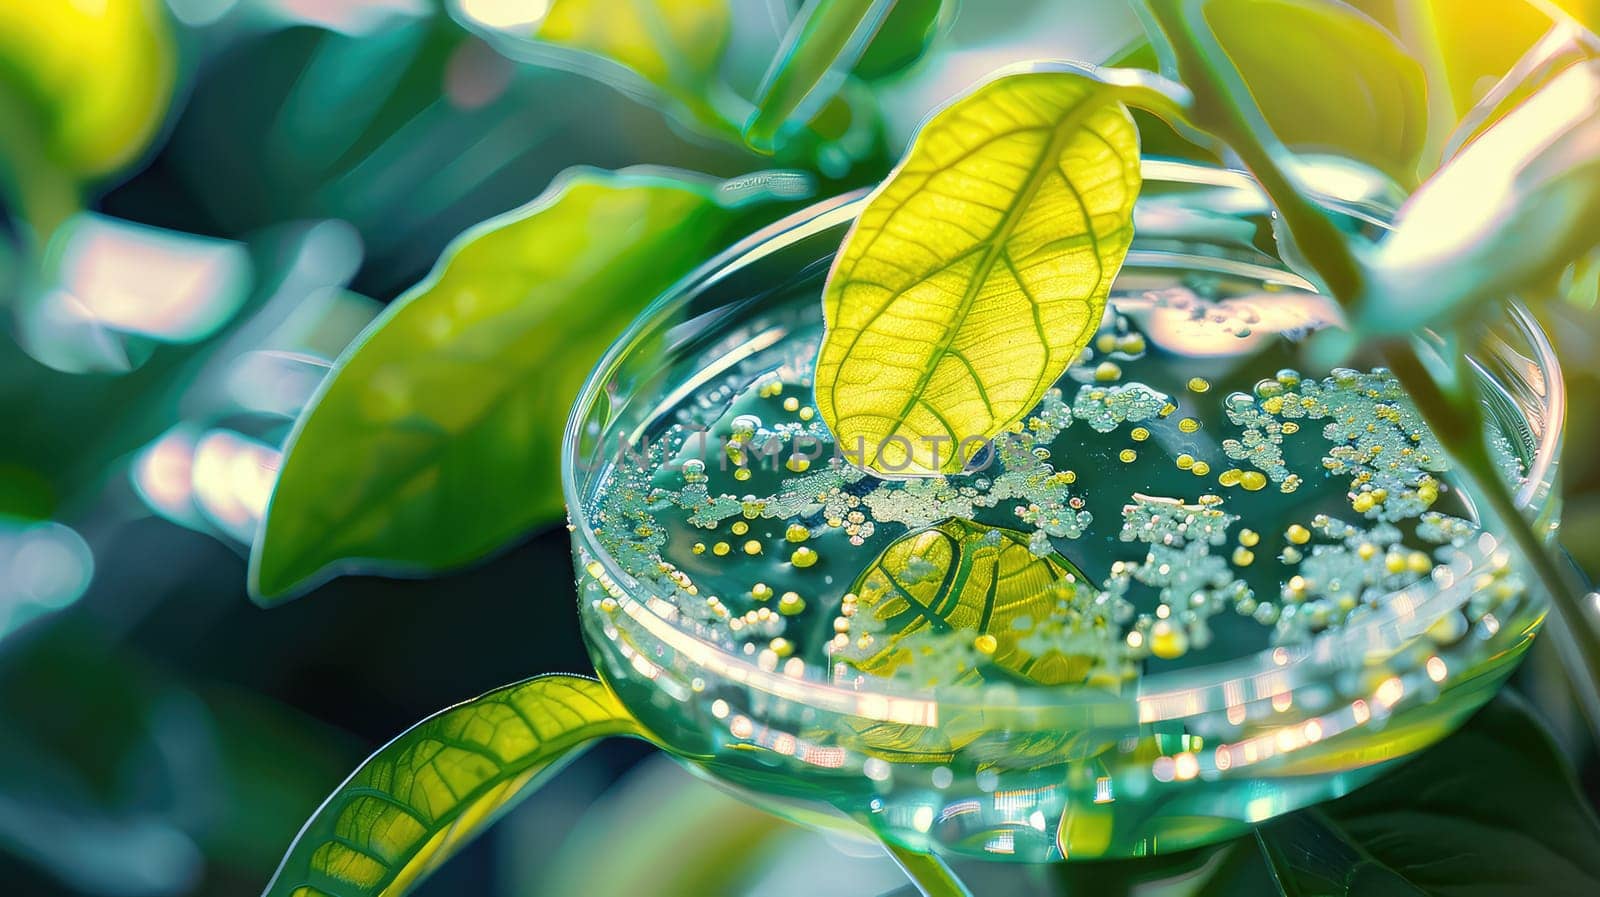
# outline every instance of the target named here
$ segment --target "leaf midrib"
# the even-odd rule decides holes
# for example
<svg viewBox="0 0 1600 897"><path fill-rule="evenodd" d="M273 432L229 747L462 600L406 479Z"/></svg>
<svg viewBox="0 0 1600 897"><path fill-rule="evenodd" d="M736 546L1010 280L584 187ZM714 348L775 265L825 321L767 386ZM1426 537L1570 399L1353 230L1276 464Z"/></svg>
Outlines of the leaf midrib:
<svg viewBox="0 0 1600 897"><path fill-rule="evenodd" d="M941 359L947 354L972 307L998 261L1005 256L1006 244L1023 218L1046 177L1056 168L1054 161L1064 147L1078 132L1079 126L1097 106L1092 93L1086 92L1069 112L1055 124L1050 138L1036 160L1011 209L987 240L987 244L948 327L930 354L930 362L918 377L900 411L894 418L897 431L903 426L911 411L923 397ZM1063 172L1062 176L1083 214L1085 227L1092 232L1093 222L1079 193Z"/></svg>

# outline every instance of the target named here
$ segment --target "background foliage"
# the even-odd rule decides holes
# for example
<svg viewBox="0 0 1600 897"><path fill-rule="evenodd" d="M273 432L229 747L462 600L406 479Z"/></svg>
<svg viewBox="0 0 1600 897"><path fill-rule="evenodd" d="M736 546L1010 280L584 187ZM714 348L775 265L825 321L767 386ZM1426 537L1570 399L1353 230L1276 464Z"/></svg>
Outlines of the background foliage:
<svg viewBox="0 0 1600 897"><path fill-rule="evenodd" d="M258 893L302 821L369 750L436 709L537 672L587 670L569 592L567 539L547 494L428 566L455 571L426 582L347 576L268 613L247 596L247 557L290 424L345 346L387 305L444 290L475 248L452 239L536 200L570 167L670 166L704 174L667 215L685 231L628 235L660 267L597 272L581 288L613 299L529 322L530 366L565 384L654 291L749 227L793 207L793 189L748 203L718 202L712 184L771 167L808 172L818 197L881 178L927 112L1004 63L1035 58L1125 59L1140 30L1121 3L897 3L879 42L834 50L856 56L849 80L800 53L769 74L796 2L597 3L558 0L536 29L516 16L529 6L478 0L107 0L102 4L0 2L0 200L8 222L0 246L0 410L6 422L0 445L0 885L14 894L166 895ZM887 860L791 828L694 782L634 744L609 743L584 758L420 889L419 894L882 894L901 886ZM1530 27L1519 3L1442 3L1458 100L1514 60ZM1575 401L1567 429L1565 546L1591 577L1600 571L1600 413ZM1518 684L1555 731L1592 797L1600 796L1600 764L1544 654L1534 656ZM1600 317L1578 304L1546 308L1575 396L1600 389ZM1098 893L1128 887L1122 871L1089 865L1051 878L980 870L1016 894L1092 882ZM331 554L256 591L277 598L340 557L376 557L363 547L314 546ZM365 471L305 484L308 506L334 505ZM1400 158L1369 158L1404 181L1424 146L1405 133ZM1210 854L1173 863L1215 863L1247 893L1252 870ZM499 370L445 373L486 396ZM1383 23L1398 23L1400 0L1357 3ZM1569 274L1573 295L1594 299L1594 268ZM377 435L358 429L324 436L328 450ZM535 409L543 428L559 427L560 407ZM1572 0L1569 8L1595 22L1594 3ZM504 535L531 532L495 553ZM577 176L596 190L608 175ZM599 259L621 251L593 241Z"/></svg>

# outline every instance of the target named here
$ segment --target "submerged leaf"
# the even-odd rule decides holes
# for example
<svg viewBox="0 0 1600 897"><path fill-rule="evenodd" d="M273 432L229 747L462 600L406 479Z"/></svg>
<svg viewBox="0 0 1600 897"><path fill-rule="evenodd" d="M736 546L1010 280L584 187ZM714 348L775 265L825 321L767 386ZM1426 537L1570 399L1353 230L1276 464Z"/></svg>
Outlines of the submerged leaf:
<svg viewBox="0 0 1600 897"><path fill-rule="evenodd" d="M1257 832L1285 897L1364 897L1389 894L1419 897L1570 897L1600 893L1600 824L1577 788L1569 769L1541 725L1517 698L1503 693L1456 733L1395 772L1339 800L1265 824Z"/></svg>
<svg viewBox="0 0 1600 897"><path fill-rule="evenodd" d="M602 683L574 676L550 675L508 686L441 712L417 724L374 754L327 800L299 834L265 892L266 897L392 897L404 894L531 791L543 774L594 739L638 733L637 725Z"/></svg>
<svg viewBox="0 0 1600 897"><path fill-rule="evenodd" d="M541 199L468 231L447 249L431 276L399 299L347 350L290 437L278 481L252 555L252 590L259 600L275 600L304 589L336 565L413 572L438 571L478 559L526 530L561 515L558 448L568 413L588 370L639 309L729 240L745 217L737 208L797 186L794 176L761 175L726 183L636 168L615 173L581 170L557 180Z"/></svg>
<svg viewBox="0 0 1600 897"><path fill-rule="evenodd" d="M1412 183L1427 132L1426 93L1422 70L1395 38L1375 22L1345 4L1323 0L1209 0L1203 5L1204 19L1244 81L1277 137L1292 149L1341 153L1380 168L1403 182Z"/></svg>
<svg viewBox="0 0 1600 897"><path fill-rule="evenodd" d="M981 525L964 519L953 519L901 536L861 573L850 590L859 598L860 619L877 632L870 653L851 662L867 673L887 675L914 659L917 638L927 634L962 633L964 638L992 637L994 645L986 652L995 666L1041 684L1054 685L1082 680L1091 659L1057 653L1035 656L1017 645L1022 633L1013 625L1024 620L1039 621L1051 616L1064 590L1089 581L1080 570L1056 551L1040 557L1030 550L1028 535L1012 530Z"/></svg>
<svg viewBox="0 0 1600 897"><path fill-rule="evenodd" d="M960 470L985 442L1022 418L1068 366L1100 322L1108 292L1132 239L1132 209L1140 186L1138 136L1115 87L1083 71L1055 70L1008 75L985 84L941 111L923 128L900 166L869 200L835 262L823 295L827 329L816 369L818 409L844 449L878 472L923 475Z"/></svg>

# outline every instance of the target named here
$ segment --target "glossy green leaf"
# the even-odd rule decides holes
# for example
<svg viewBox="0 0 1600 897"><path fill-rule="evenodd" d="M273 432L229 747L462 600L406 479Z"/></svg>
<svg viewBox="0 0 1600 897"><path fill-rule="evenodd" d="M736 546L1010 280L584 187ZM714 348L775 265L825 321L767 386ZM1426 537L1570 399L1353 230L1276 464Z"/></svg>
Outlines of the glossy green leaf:
<svg viewBox="0 0 1600 897"><path fill-rule="evenodd" d="M922 58L957 4L959 0L896 0L878 31L851 71L856 76L870 81L898 74Z"/></svg>
<svg viewBox="0 0 1600 897"><path fill-rule="evenodd" d="M1007 75L983 85L937 113L921 131L900 166L869 200L834 264L823 295L827 329L816 367L818 409L845 451L860 452L862 465L880 472L921 475L960 470L983 443L1022 418L1066 368L1099 324L1110 286L1132 240L1132 208L1140 186L1138 137L1117 87L1078 71L1064 69Z"/></svg>
<svg viewBox="0 0 1600 897"><path fill-rule="evenodd" d="M809 0L797 15L757 93L756 108L744 128L744 137L751 146L768 153L773 150L780 129L791 120L805 122L818 113L843 83L887 19L897 0Z"/></svg>
<svg viewBox="0 0 1600 897"><path fill-rule="evenodd" d="M1480 299L1498 298L1558 273L1600 242L1600 96L1600 60L1572 64L1470 142L1416 192L1401 209L1396 230L1379 245L1371 260L1375 300L1364 304L1359 324L1369 331L1401 333L1460 311Z"/></svg>
<svg viewBox="0 0 1600 897"><path fill-rule="evenodd" d="M1586 897L1600 892L1600 824L1578 789L1568 766L1536 718L1513 695L1501 694L1461 730L1400 769L1339 800L1268 823L1258 829L1259 838L1285 897Z"/></svg>
<svg viewBox="0 0 1600 897"><path fill-rule="evenodd" d="M1391 34L1363 14L1335 0L1209 0L1203 6L1204 19L1231 60L1278 138L1291 149L1342 153L1379 168L1404 183L1413 182L1427 132L1426 90L1421 68Z"/></svg>
<svg viewBox="0 0 1600 897"><path fill-rule="evenodd" d="M539 64L562 67L601 79L626 92L667 99L685 119L717 135L736 136L723 108L727 98L717 76L733 25L728 0L553 0L525 5L464 0L451 0L456 19L481 34L507 55Z"/></svg>
<svg viewBox="0 0 1600 897"><path fill-rule="evenodd" d="M591 741L608 736L638 733L637 725L602 683L574 676L551 675L508 686L439 713L417 724L373 755L328 799L297 837L264 894L269 897L394 897L407 892L534 788L545 773Z"/></svg>
<svg viewBox="0 0 1600 897"><path fill-rule="evenodd" d="M397 300L342 356L288 440L283 465L252 554L252 590L259 600L273 601L305 588L339 567L429 573L470 562L561 514L558 449L568 412L589 369L640 308L729 241L745 218L741 207L785 189L805 189L805 178L778 173L724 183L645 168L612 173L581 169L562 177L533 203L475 227L452 243L428 278Z"/></svg>
<svg viewBox="0 0 1600 897"><path fill-rule="evenodd" d="M6 135L0 147L0 181L11 204L27 218L42 243L54 226L78 208L80 183L112 173L142 154L164 120L174 81L173 41L160 0L106 0L96 4L67 2L11 2L0 4L0 131Z"/></svg>

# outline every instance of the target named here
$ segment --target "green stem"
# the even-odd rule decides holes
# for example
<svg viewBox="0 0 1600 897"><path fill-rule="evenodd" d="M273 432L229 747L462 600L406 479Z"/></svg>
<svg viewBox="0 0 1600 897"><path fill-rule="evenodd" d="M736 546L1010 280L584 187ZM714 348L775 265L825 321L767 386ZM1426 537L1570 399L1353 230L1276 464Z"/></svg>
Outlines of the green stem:
<svg viewBox="0 0 1600 897"><path fill-rule="evenodd" d="M1583 604L1584 589L1576 583L1554 552L1552 541L1540 535L1517 502L1508 483L1497 469L1484 444L1481 425L1462 425L1463 421L1482 420L1448 398L1409 343L1397 342L1384 347L1385 359L1472 489L1511 538L1521 558L1550 597L1563 656L1563 668L1593 732L1600 738L1600 647L1600 635Z"/></svg>
<svg viewBox="0 0 1600 897"><path fill-rule="evenodd" d="M1193 93L1192 117L1196 123L1228 143L1272 199L1305 255L1314 259L1332 294L1348 307L1353 307L1365 289L1363 269L1342 233L1327 212L1304 197L1308 194L1288 165L1294 157L1277 138L1227 54L1204 22L1203 10L1206 0L1148 0L1144 7L1160 32L1151 38L1165 37L1164 47L1169 50L1182 81Z"/></svg>
<svg viewBox="0 0 1600 897"><path fill-rule="evenodd" d="M1432 0L1409 0L1399 4L1397 8L1401 37L1416 55L1423 69L1427 86L1427 128L1422 158L1428 171L1441 162L1442 150L1457 121L1456 104L1444 55L1436 25Z"/></svg>
<svg viewBox="0 0 1600 897"><path fill-rule="evenodd" d="M32 232L29 249L36 258L59 225L82 209L82 197L79 186L74 179L52 160L32 119L17 101L0 92L0 133L6 134L6 145L0 156L0 198L11 208L12 214Z"/></svg>
<svg viewBox="0 0 1600 897"><path fill-rule="evenodd" d="M885 841L884 845L890 855L924 897L973 897L972 893L955 875L945 862L933 854L913 852Z"/></svg>
<svg viewBox="0 0 1600 897"><path fill-rule="evenodd" d="M1204 0L1147 0L1148 13L1169 45L1181 78L1194 94L1193 116L1196 123L1223 138L1242 159L1275 204L1304 256L1316 267L1336 300L1351 313L1366 299L1366 271L1352 246L1325 211L1307 198L1294 175L1279 162L1293 159L1271 130L1239 74L1203 20ZM1453 460L1502 524L1540 584L1551 595L1559 629L1570 637L1564 666L1596 733L1600 737L1600 633L1590 623L1579 596L1544 540L1521 511L1488 454L1481 414L1468 372L1460 374L1456 397L1471 396L1469 401L1454 401L1435 381L1409 343L1395 342L1383 348L1392 368Z"/></svg>

